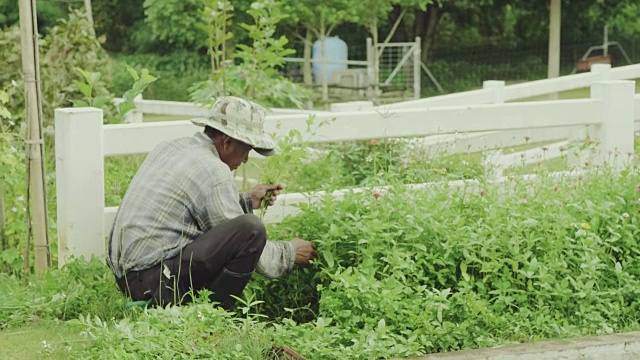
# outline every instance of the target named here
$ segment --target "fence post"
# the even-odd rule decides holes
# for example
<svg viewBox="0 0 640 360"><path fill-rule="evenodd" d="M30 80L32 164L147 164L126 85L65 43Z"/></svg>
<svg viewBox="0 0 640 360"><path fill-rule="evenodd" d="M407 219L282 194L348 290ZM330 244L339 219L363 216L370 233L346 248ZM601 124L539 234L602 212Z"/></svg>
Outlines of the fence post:
<svg viewBox="0 0 640 360"><path fill-rule="evenodd" d="M55 133L56 179L58 239L58 263L61 268L72 256L89 258L93 255L103 257L105 253L105 236L103 232L104 202L104 167L103 144L103 110L95 108L67 108L55 110Z"/></svg>
<svg viewBox="0 0 640 360"><path fill-rule="evenodd" d="M594 74L595 78L594 82L601 81L606 81L610 79L610 75L611 65L609 64L593 64L591 67L590 72Z"/></svg>
<svg viewBox="0 0 640 360"><path fill-rule="evenodd" d="M591 88L591 98L601 100L601 124L597 133L599 145L599 150L595 160L597 164L606 164L619 169L632 160L634 152L634 107L635 85L634 81L607 81L594 83Z"/></svg>
<svg viewBox="0 0 640 360"><path fill-rule="evenodd" d="M377 83L377 79L375 79L375 70L374 68L376 63L374 58L373 45L372 39L368 37L366 40L367 71L368 82L367 89L367 97L370 99L374 97L374 83Z"/></svg>
<svg viewBox="0 0 640 360"><path fill-rule="evenodd" d="M496 104L500 104L505 102L505 81L489 80L483 82L483 89L493 90L492 103Z"/></svg>
<svg viewBox="0 0 640 360"><path fill-rule="evenodd" d="M421 99L421 38L416 36L415 41L413 56L413 74L414 82L413 87L414 95L414 99Z"/></svg>

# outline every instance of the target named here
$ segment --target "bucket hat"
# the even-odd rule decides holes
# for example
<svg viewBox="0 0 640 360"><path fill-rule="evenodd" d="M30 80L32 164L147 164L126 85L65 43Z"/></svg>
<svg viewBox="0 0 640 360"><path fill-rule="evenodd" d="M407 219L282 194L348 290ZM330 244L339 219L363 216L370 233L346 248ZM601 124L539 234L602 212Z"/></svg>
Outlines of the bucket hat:
<svg viewBox="0 0 640 360"><path fill-rule="evenodd" d="M192 118L191 122L199 126L208 126L217 130L232 138L252 146L255 151L264 156L275 155L276 144L270 135L265 132L264 125L266 114L266 110L261 106L248 100L232 96L225 96L217 99L207 117Z"/></svg>

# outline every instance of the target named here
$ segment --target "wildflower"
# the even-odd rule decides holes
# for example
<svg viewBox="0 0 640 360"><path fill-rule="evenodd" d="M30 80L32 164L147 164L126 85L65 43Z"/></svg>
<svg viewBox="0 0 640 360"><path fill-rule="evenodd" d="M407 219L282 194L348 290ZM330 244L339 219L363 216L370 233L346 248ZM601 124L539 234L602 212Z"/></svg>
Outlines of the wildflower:
<svg viewBox="0 0 640 360"><path fill-rule="evenodd" d="M12 207L11 211L15 213L17 212L17 208L16 207Z"/></svg>
<svg viewBox="0 0 640 360"><path fill-rule="evenodd" d="M580 230L576 231L575 236L577 237L584 236L586 235L586 231L582 229L578 229Z"/></svg>
<svg viewBox="0 0 640 360"><path fill-rule="evenodd" d="M51 345L49 343L48 344L46 340L43 340L42 342L42 346L43 348L49 350L47 349L51 349Z"/></svg>
<svg viewBox="0 0 640 360"><path fill-rule="evenodd" d="M433 169L433 171L441 174L445 174L447 173L447 169L445 168L437 168Z"/></svg>
<svg viewBox="0 0 640 360"><path fill-rule="evenodd" d="M381 144L380 143L379 140L374 139L370 141L369 144L369 145L373 146L377 146Z"/></svg>
<svg viewBox="0 0 640 360"><path fill-rule="evenodd" d="M11 84L13 87L17 87L17 82L15 80L11 80Z"/></svg>
<svg viewBox="0 0 640 360"><path fill-rule="evenodd" d="M524 204L528 203L528 200L525 198L521 198L523 199L519 199L518 201L520 204Z"/></svg>
<svg viewBox="0 0 640 360"><path fill-rule="evenodd" d="M637 184L635 188L637 190L635 191L640 191L640 183L638 184Z"/></svg>
<svg viewBox="0 0 640 360"><path fill-rule="evenodd" d="M17 149L13 146L10 147L10 152L14 153L17 152Z"/></svg>
<svg viewBox="0 0 640 360"><path fill-rule="evenodd" d="M365 161L368 163L371 163L373 160L373 158L371 154L370 154L365 157Z"/></svg>
<svg viewBox="0 0 640 360"><path fill-rule="evenodd" d="M479 193L480 196L483 196L487 194L488 193L484 190L480 190Z"/></svg>
<svg viewBox="0 0 640 360"><path fill-rule="evenodd" d="M624 218L628 218L630 215L629 214L625 212L626 213L622 213L622 217Z"/></svg>
<svg viewBox="0 0 640 360"><path fill-rule="evenodd" d="M18 195L17 200L22 202L23 200L24 202L24 197L23 196L19 196Z"/></svg>
<svg viewBox="0 0 640 360"><path fill-rule="evenodd" d="M377 199L381 197L382 195L381 193L377 191L373 191L372 196Z"/></svg>
<svg viewBox="0 0 640 360"><path fill-rule="evenodd" d="M528 136L524 136L524 139L527 144L531 138Z"/></svg>
<svg viewBox="0 0 640 360"><path fill-rule="evenodd" d="M197 315L198 319L201 319L199 320L203 321L205 320L205 316L201 313L203 312L198 311Z"/></svg>
<svg viewBox="0 0 640 360"><path fill-rule="evenodd" d="M542 150L546 152L547 151L550 149L547 147L542 147Z"/></svg>
<svg viewBox="0 0 640 360"><path fill-rule="evenodd" d="M587 230L591 229L591 225L588 223L584 222L579 225L584 229Z"/></svg>

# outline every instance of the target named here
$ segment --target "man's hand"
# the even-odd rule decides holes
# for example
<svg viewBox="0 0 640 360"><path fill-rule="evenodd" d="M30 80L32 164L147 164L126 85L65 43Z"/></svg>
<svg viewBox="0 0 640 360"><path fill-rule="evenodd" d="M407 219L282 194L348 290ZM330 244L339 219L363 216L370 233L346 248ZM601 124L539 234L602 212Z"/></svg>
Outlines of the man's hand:
<svg viewBox="0 0 640 360"><path fill-rule="evenodd" d="M297 238L293 238L292 242L295 248L296 257L295 262L298 265L305 267L310 267L311 265L310 260L316 259L316 245L309 241L304 240Z"/></svg>
<svg viewBox="0 0 640 360"><path fill-rule="evenodd" d="M272 206L275 202L277 197L280 193L283 188L282 184L258 184L251 190L250 194L253 204L253 209L259 209L262 205L263 198L269 193L270 197L267 199L265 199L267 206Z"/></svg>

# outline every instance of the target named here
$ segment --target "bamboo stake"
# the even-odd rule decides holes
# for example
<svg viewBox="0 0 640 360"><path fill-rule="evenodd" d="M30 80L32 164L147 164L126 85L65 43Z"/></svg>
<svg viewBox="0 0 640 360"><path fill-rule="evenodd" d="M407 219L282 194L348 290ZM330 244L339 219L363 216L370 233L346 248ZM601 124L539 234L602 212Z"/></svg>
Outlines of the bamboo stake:
<svg viewBox="0 0 640 360"><path fill-rule="evenodd" d="M27 150L28 161L27 208L33 203L33 219L28 215L28 228L32 228L33 231L36 275L44 274L50 263L50 252L48 239L46 201L46 193L44 175L44 140L42 134L42 110L39 79L38 60L37 24L34 20L36 16L35 0L20 0L19 4L23 68L25 88L27 132L25 142Z"/></svg>
<svg viewBox="0 0 640 360"><path fill-rule="evenodd" d="M84 2L86 13L87 19L89 22L93 30L94 24L92 12L92 5L91 0L84 0Z"/></svg>

